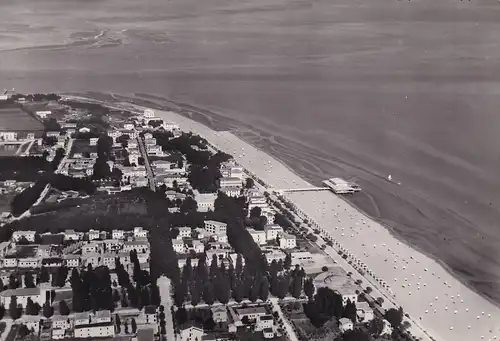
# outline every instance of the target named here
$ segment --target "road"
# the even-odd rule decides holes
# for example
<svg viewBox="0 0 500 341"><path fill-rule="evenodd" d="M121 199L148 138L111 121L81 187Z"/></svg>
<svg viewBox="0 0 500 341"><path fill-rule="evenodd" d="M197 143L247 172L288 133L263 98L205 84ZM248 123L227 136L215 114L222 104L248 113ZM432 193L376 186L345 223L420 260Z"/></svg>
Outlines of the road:
<svg viewBox="0 0 500 341"><path fill-rule="evenodd" d="M173 324L173 319L172 312L171 308L173 307L171 291L171 284L170 279L165 276L161 276L157 281L157 285L159 289L161 300L161 304L164 308L165 319L166 339L168 341L176 341L175 334Z"/></svg>
<svg viewBox="0 0 500 341"><path fill-rule="evenodd" d="M146 149L144 143L143 139L139 136L137 139L140 151L142 156L144 160L144 164L146 168L149 186L152 191L156 191L155 181L154 176L148 157Z"/></svg>
<svg viewBox="0 0 500 341"><path fill-rule="evenodd" d="M293 327L288 319L283 313L281 308L279 304L279 298L274 297L270 298L269 297L270 304L271 303L273 311L277 311L279 316L283 322L283 325L285 329L287 338L291 341L299 341L299 339L296 334Z"/></svg>

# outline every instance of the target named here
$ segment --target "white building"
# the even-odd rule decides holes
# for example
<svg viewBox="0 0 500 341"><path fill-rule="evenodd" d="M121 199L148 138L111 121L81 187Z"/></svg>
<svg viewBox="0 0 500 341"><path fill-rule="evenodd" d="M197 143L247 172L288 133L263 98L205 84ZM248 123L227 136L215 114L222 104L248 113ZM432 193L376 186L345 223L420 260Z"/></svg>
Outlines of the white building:
<svg viewBox="0 0 500 341"><path fill-rule="evenodd" d="M96 138L90 138L89 141L89 145L92 146L96 146L99 138L95 137Z"/></svg>
<svg viewBox="0 0 500 341"><path fill-rule="evenodd" d="M52 113L51 111L47 110L43 111L35 111L35 115L39 117L40 118L44 119L51 115Z"/></svg>
<svg viewBox="0 0 500 341"><path fill-rule="evenodd" d="M12 239L14 242L18 242L21 240L25 239L29 242L34 242L36 233L35 231L14 231L12 235Z"/></svg>
<svg viewBox="0 0 500 341"><path fill-rule="evenodd" d="M41 258L22 258L18 260L18 265L16 265L20 268L36 268L40 267Z"/></svg>
<svg viewBox="0 0 500 341"><path fill-rule="evenodd" d="M65 230L64 233L64 239L67 240L77 241L81 239L83 234L84 233L78 233L73 230Z"/></svg>
<svg viewBox="0 0 500 341"><path fill-rule="evenodd" d="M241 188L242 186L242 181L240 178L230 177L223 177L221 178L220 179L220 186L221 188L230 187L237 187Z"/></svg>
<svg viewBox="0 0 500 341"><path fill-rule="evenodd" d="M144 118L154 118L155 116L155 112L151 109L145 109L143 114Z"/></svg>
<svg viewBox="0 0 500 341"><path fill-rule="evenodd" d="M252 228L247 228L247 230L250 234L254 240L258 245L263 245L267 243L266 238L266 231L256 230Z"/></svg>
<svg viewBox="0 0 500 341"><path fill-rule="evenodd" d="M261 315L263 316L258 316L256 320L256 324L255 328L257 331L261 331L268 328L272 328L274 324L274 320L272 315Z"/></svg>
<svg viewBox="0 0 500 341"><path fill-rule="evenodd" d="M269 252L265 252L264 254L268 263L271 264L273 260L277 262L282 261L284 261L286 257L286 255L283 251L279 250L273 250Z"/></svg>
<svg viewBox="0 0 500 341"><path fill-rule="evenodd" d="M112 238L115 239L119 239L117 240L124 239L125 231L121 230L112 230Z"/></svg>
<svg viewBox="0 0 500 341"><path fill-rule="evenodd" d="M191 227L179 227L178 229L179 233L177 237L177 239L190 238L192 235L192 231Z"/></svg>
<svg viewBox="0 0 500 341"><path fill-rule="evenodd" d="M173 241L172 239L172 244L173 248L176 253L184 253L187 251L184 245L184 241L180 239L174 239Z"/></svg>
<svg viewBox="0 0 500 341"><path fill-rule="evenodd" d="M95 253L99 251L100 249L100 247L98 243L92 242L87 244L86 244L81 247L82 254Z"/></svg>
<svg viewBox="0 0 500 341"><path fill-rule="evenodd" d="M227 224L225 223L212 220L208 220L204 221L204 228L208 233L213 234L226 234L227 232Z"/></svg>
<svg viewBox="0 0 500 341"><path fill-rule="evenodd" d="M266 225L264 228L264 230L266 234L266 240L269 241L276 240L277 236L281 233L283 233L283 229L281 226L273 224L269 224L271 225Z"/></svg>
<svg viewBox="0 0 500 341"><path fill-rule="evenodd" d="M137 238L146 238L148 235L148 231L143 229L142 227L134 227L134 237Z"/></svg>
<svg viewBox="0 0 500 341"><path fill-rule="evenodd" d="M17 258L4 258L2 264L2 266L6 268L17 267L18 262Z"/></svg>
<svg viewBox="0 0 500 341"><path fill-rule="evenodd" d="M374 317L374 313L372 308L371 308L367 302L356 302L357 316L358 321L363 322L363 323L371 321Z"/></svg>
<svg viewBox="0 0 500 341"><path fill-rule="evenodd" d="M296 237L297 236L286 233L283 233L279 234L279 247L282 249L292 249L296 248Z"/></svg>
<svg viewBox="0 0 500 341"><path fill-rule="evenodd" d="M137 250L137 253L148 253L149 251L149 243L146 241L129 241L124 243L122 251L125 252L129 252L133 250Z"/></svg>
<svg viewBox="0 0 500 341"><path fill-rule="evenodd" d="M188 327L180 330L180 340L178 341L202 341L202 337L204 334L203 329L199 327L192 325Z"/></svg>
<svg viewBox="0 0 500 341"><path fill-rule="evenodd" d="M292 266L298 265L302 265L304 263L311 261L313 258L310 252L306 251L300 251L298 252L292 252L291 255Z"/></svg>
<svg viewBox="0 0 500 341"><path fill-rule="evenodd" d="M215 207L215 201L217 198L217 193L200 193L196 190L192 192L194 192L194 198L197 203L198 210L199 212L203 212L214 211Z"/></svg>
<svg viewBox="0 0 500 341"><path fill-rule="evenodd" d="M100 239L100 231L91 229L88 233L88 237L89 241Z"/></svg>
<svg viewBox="0 0 500 341"><path fill-rule="evenodd" d="M241 194L241 188L239 187L223 187L225 188L221 188L220 191L229 197L239 197Z"/></svg>
<svg viewBox="0 0 500 341"><path fill-rule="evenodd" d="M29 297L34 303L38 303L42 307L46 300L46 292L52 288L40 287L36 288L25 288L11 289L5 290L0 293L0 303L5 307L9 307L10 302L12 297L16 295L17 304L26 307L27 302Z"/></svg>
<svg viewBox="0 0 500 341"><path fill-rule="evenodd" d="M342 333L343 333L349 330L353 330L353 323L350 319L346 318L341 318L339 321L339 328Z"/></svg>

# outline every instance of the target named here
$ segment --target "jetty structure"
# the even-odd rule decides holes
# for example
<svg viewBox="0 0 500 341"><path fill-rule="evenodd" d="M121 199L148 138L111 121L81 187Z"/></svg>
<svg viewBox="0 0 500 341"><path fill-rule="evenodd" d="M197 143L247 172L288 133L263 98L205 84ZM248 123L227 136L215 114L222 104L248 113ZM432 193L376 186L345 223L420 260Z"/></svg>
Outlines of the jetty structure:
<svg viewBox="0 0 500 341"><path fill-rule="evenodd" d="M325 185L329 188L336 194L352 194L360 191L361 189L356 183L347 181L341 178L331 178L323 181L324 186Z"/></svg>

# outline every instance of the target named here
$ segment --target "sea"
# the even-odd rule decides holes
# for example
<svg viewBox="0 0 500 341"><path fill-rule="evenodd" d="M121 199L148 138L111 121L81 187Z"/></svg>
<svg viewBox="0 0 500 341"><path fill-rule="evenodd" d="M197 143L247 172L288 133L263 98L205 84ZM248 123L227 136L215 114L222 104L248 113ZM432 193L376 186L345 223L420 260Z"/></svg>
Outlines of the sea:
<svg viewBox="0 0 500 341"><path fill-rule="evenodd" d="M234 133L280 159L306 179L316 184L327 178L343 177L357 182L364 191L348 200L374 218L382 222L399 238L439 260L460 279L491 300L500 304L500 2L491 0L208 0L1 0L0 8L0 86L22 92L62 92L108 94L181 106L188 115Z"/></svg>

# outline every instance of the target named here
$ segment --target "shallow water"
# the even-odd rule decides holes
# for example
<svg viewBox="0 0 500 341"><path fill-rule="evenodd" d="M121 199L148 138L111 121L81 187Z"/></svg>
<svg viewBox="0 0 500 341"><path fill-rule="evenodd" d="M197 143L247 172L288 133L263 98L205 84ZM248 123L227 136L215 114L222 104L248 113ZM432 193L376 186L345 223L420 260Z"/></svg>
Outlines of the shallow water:
<svg viewBox="0 0 500 341"><path fill-rule="evenodd" d="M367 192L354 199L355 203L393 228L399 236L443 261L475 288L500 302L500 275L498 222L500 218L500 159L498 148L500 125L499 104L500 6L497 2L480 0L466 2L451 0L434 1L356 0L325 1L271 0L242 1L216 0L150 0L143 2L128 0L61 1L5 0L0 6L0 77L4 86L27 92L67 91L95 91L125 94L146 93L194 104L243 123L238 133L281 158L309 180L316 182L332 176L354 177ZM389 173L400 186L384 180Z"/></svg>

